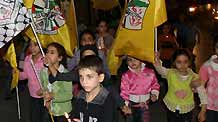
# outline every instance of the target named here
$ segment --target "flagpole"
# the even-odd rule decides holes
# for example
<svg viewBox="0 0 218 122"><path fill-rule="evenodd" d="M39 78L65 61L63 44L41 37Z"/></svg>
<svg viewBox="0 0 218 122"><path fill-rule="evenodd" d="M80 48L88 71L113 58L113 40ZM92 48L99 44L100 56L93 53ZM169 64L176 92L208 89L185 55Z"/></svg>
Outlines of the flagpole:
<svg viewBox="0 0 218 122"><path fill-rule="evenodd" d="M16 86L16 94L17 102L18 114L19 121L21 118L21 113L20 106L19 95L18 91L19 93L18 86Z"/></svg>
<svg viewBox="0 0 218 122"><path fill-rule="evenodd" d="M40 79L38 75L34 64L32 59L31 60L30 59L31 65L35 74L38 81L41 89L42 89L42 85L40 81Z"/></svg>
<svg viewBox="0 0 218 122"><path fill-rule="evenodd" d="M154 51L155 49L155 53L158 52L158 35L157 28L156 26L154 31L155 35L155 44L154 49L155 47Z"/></svg>
<svg viewBox="0 0 218 122"><path fill-rule="evenodd" d="M32 22L30 24L35 37L38 44L43 57L45 57L45 54L42 48L42 46L40 42L39 38L35 30L35 27L33 21L31 9L28 9L29 13L30 13L31 19Z"/></svg>

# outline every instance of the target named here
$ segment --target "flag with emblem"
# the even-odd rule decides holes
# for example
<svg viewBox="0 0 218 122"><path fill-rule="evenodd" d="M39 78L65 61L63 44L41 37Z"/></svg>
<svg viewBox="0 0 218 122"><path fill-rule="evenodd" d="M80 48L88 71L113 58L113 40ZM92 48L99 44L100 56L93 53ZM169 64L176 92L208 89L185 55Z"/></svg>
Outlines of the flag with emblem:
<svg viewBox="0 0 218 122"><path fill-rule="evenodd" d="M165 3L165 0L129 0L129 1L126 5L126 10L121 20L121 24L120 24L116 35L115 40L109 53L108 59L108 63L111 74L116 74L117 70L119 66L120 59L119 57L123 55L129 55L141 60L152 62L154 61L154 28L165 22L167 19Z"/></svg>
<svg viewBox="0 0 218 122"><path fill-rule="evenodd" d="M23 1L24 0L0 0L0 48L2 47L14 37L22 31L28 26L31 21L30 14L28 14L27 8L24 6Z"/></svg>
<svg viewBox="0 0 218 122"><path fill-rule="evenodd" d="M67 11L65 15L63 12L62 14L61 9L55 0L35 0L33 3L32 7L32 11L33 23L35 31L36 31L41 43L43 47L46 47L49 43L54 42L56 42L64 46L68 55L71 56L73 55L73 51L77 44L77 38L76 21L74 5L74 0L70 1L66 0L64 2L64 8L63 6L64 11ZM25 33L29 38L34 39L35 39L35 37L33 33L31 28L29 28ZM28 3L28 0L24 0L27 1L24 3ZM29 4L26 5L30 6Z"/></svg>

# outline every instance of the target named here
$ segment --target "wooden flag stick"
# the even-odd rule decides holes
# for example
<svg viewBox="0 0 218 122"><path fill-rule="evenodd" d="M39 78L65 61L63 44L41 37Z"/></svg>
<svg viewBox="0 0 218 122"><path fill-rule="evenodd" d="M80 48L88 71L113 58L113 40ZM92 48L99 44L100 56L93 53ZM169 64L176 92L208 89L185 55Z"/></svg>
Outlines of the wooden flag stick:
<svg viewBox="0 0 218 122"><path fill-rule="evenodd" d="M16 92L17 102L18 114L18 118L20 121L21 117L21 112L20 107L19 94L18 86L16 86Z"/></svg>
<svg viewBox="0 0 218 122"><path fill-rule="evenodd" d="M158 35L157 28L156 26L154 31L155 35L155 44L154 49L155 47L154 51L155 49L155 53L158 52Z"/></svg>
<svg viewBox="0 0 218 122"><path fill-rule="evenodd" d="M45 57L45 54L42 48L42 46L40 42L39 38L35 30L34 22L33 21L31 9L27 10L29 11L31 17L31 21L32 21L30 24L35 37L38 44L43 57Z"/></svg>
<svg viewBox="0 0 218 122"><path fill-rule="evenodd" d="M41 89L43 89L42 85L40 81L40 78L39 77L36 69L32 59L30 60L31 64L31 65L35 74L38 81Z"/></svg>

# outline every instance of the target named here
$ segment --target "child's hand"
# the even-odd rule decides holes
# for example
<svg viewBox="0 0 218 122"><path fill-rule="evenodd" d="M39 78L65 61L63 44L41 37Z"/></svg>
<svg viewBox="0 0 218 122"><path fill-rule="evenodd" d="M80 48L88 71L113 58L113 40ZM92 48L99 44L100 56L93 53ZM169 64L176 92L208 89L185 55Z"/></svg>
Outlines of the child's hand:
<svg viewBox="0 0 218 122"><path fill-rule="evenodd" d="M47 66L51 66L51 59L47 56L46 55L43 59L43 63Z"/></svg>
<svg viewBox="0 0 218 122"><path fill-rule="evenodd" d="M43 93L44 99L46 101L51 101L53 98L53 93L46 91Z"/></svg>
<svg viewBox="0 0 218 122"><path fill-rule="evenodd" d="M198 115L198 118L199 122L204 122L206 119L206 112L204 111L200 111Z"/></svg>
<svg viewBox="0 0 218 122"><path fill-rule="evenodd" d="M42 89L40 89L35 93L39 96L43 96L43 92Z"/></svg>
<svg viewBox="0 0 218 122"><path fill-rule="evenodd" d="M155 52L155 65L161 65L160 57L160 53L159 52Z"/></svg>
<svg viewBox="0 0 218 122"><path fill-rule="evenodd" d="M50 111L51 105L51 101L46 101L45 103L45 107Z"/></svg>
<svg viewBox="0 0 218 122"><path fill-rule="evenodd" d="M151 98L150 98L152 102L158 101L157 100L157 96L153 94L151 94Z"/></svg>
<svg viewBox="0 0 218 122"><path fill-rule="evenodd" d="M73 122L81 122L80 119L73 119Z"/></svg>
<svg viewBox="0 0 218 122"><path fill-rule="evenodd" d="M121 107L122 112L126 115L132 114L132 112L130 108L128 106L124 105L125 106Z"/></svg>
<svg viewBox="0 0 218 122"><path fill-rule="evenodd" d="M187 96L187 92L184 90L177 90L179 91L175 91L177 92L175 93L178 98L183 99Z"/></svg>

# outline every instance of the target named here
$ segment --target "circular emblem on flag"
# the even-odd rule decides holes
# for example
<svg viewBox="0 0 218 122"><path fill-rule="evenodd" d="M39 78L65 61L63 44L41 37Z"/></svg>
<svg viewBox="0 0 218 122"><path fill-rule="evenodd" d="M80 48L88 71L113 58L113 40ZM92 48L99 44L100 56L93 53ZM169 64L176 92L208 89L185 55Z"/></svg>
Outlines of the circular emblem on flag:
<svg viewBox="0 0 218 122"><path fill-rule="evenodd" d="M55 1L56 0L35 0L32 8L32 12L33 20L36 30L37 33L46 34L55 34L57 33L57 29L61 27L61 26L65 24L65 20L63 16L64 16L60 11L60 7L58 5Z"/></svg>

